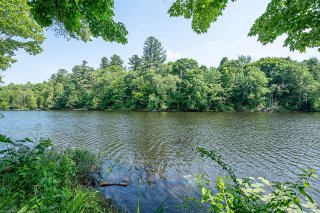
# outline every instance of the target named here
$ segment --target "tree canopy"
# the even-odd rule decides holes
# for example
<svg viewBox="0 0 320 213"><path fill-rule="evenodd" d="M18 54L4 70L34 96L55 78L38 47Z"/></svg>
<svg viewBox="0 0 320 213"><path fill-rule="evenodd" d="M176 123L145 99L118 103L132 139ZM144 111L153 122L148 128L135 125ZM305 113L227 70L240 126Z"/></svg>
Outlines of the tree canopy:
<svg viewBox="0 0 320 213"><path fill-rule="evenodd" d="M109 65L109 59L107 57L103 57L101 58L100 69L106 69Z"/></svg>
<svg viewBox="0 0 320 213"><path fill-rule="evenodd" d="M30 12L30 6L28 6L26 0L11 0L9 1L0 1L0 70L5 70L10 67L10 64L16 61L13 57L18 49L22 49L30 54L34 55L40 53L42 50L41 45L44 39L43 31L41 27L29 16Z"/></svg>
<svg viewBox="0 0 320 213"><path fill-rule="evenodd" d="M283 45L293 50L297 50L303 53L307 48L320 47L320 11L319 13L320 4L320 0L271 0L267 7L267 9L255 22L248 35L251 36L258 36L258 40L263 44L271 43L278 37L285 34L287 37ZM211 23L215 22L222 14L229 2L228 0L176 0L170 8L168 12L170 16L177 17L181 16L187 19L192 19L192 29L197 33L206 33L210 27ZM231 0L233 3L235 0Z"/></svg>
<svg viewBox="0 0 320 213"><path fill-rule="evenodd" d="M129 68L133 70L137 70L141 68L142 68L143 61L142 58L141 59L138 55L134 54L133 56L129 58L129 63L130 67Z"/></svg>
<svg viewBox="0 0 320 213"><path fill-rule="evenodd" d="M123 23L114 21L114 0L56 0L52 1L42 0L28 0L28 3L31 7L31 15L40 26L46 28L50 27L54 28L57 32L69 37L84 40L82 41L87 41L91 40L91 37L100 37L106 41L125 43L127 42L126 35L128 34Z"/></svg>
<svg viewBox="0 0 320 213"><path fill-rule="evenodd" d="M44 39L43 28L51 28L57 33L69 38L79 39L85 41L89 41L93 38L100 37L106 41L122 43L123 44L127 42L127 31L124 24L114 20L114 0L56 0L52 1L42 0L12 0L8 1L0 1L0 69L5 70L16 61L13 57L18 49L22 49L33 55L42 52L41 45ZM278 37L282 35L287 36L284 45L292 50L297 50L303 53L307 48L320 47L320 15L319 10L320 4L319 0L271 0L266 10L255 22L248 35L251 36L257 36L259 41L263 44L271 43ZM168 11L169 15L175 17L181 16L187 19L192 19L192 29L197 33L203 33L207 32L213 22L217 21L230 1L233 2L236 0L176 0L172 5Z"/></svg>
<svg viewBox="0 0 320 213"><path fill-rule="evenodd" d="M266 11L256 20L250 31L249 36L258 36L258 40L263 44L271 43L279 36L286 35L284 46L288 47L292 50L297 50L301 52L305 52L307 48L320 47L320 0L272 0L269 4Z"/></svg>
<svg viewBox="0 0 320 213"><path fill-rule="evenodd" d="M159 40L152 36L151 36L147 38L144 44L143 50L143 54L142 58L145 66L148 67L155 66L165 62L167 57L166 52L166 51Z"/></svg>
<svg viewBox="0 0 320 213"><path fill-rule="evenodd" d="M5 70L17 60L13 58L17 50L22 49L33 55L42 52L41 43L44 41L43 28L51 28L58 34L70 38L79 39L85 41L89 41L93 38L100 37L106 41L122 43L123 44L127 42L126 36L128 33L123 23L114 21L114 0L56 0L52 1L42 0L17 0L3 1L0 1L0 69Z"/></svg>
<svg viewBox="0 0 320 213"><path fill-rule="evenodd" d="M288 58L264 58L253 62L250 56L240 56L236 59L223 58L218 67L207 67L199 64L195 59L183 58L176 61L166 63L160 60L152 60L152 64L135 54L129 60L129 71L123 65L123 61L119 56L114 54L110 58L102 57L100 66L96 69L89 66L85 60L79 65L74 66L71 73L64 69L59 69L47 82L35 84L28 83L23 85L10 84L6 86L0 87L0 109L110 109L160 110L201 111L211 110L216 111L236 111L289 110L320 111L320 62L316 57L300 62L295 61ZM147 53L155 59L153 50Z"/></svg>

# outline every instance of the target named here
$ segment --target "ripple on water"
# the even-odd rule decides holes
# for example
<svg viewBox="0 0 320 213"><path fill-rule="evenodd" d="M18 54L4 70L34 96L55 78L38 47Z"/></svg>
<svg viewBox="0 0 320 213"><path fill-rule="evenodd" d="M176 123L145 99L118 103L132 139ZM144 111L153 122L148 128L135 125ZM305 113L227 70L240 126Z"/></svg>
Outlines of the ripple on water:
<svg viewBox="0 0 320 213"><path fill-rule="evenodd" d="M111 166L113 171L108 175L104 173L104 178L110 181L121 182L124 178L129 181L129 187L125 188L113 187L105 187L104 192L114 197L118 204L126 208L129 212L133 212L137 204L138 194L138 179L142 179L141 188L141 204L143 212L149 212L156 209L161 203L168 198L167 204L173 206L178 205L185 195L199 196L195 181L196 174L205 173L212 180L223 172L216 164L207 159L202 159L196 151L199 146L217 150L222 156L224 160L235 168L237 174L243 177L248 176L262 176L271 180L282 181L294 178L301 168L312 167L320 171L320 113L153 113L131 112L73 112L53 111L27 112L4 112L6 117L0 121L0 132L17 139L29 137L35 138L39 136L52 139L55 145L62 147L86 147L103 153L106 157L103 172ZM320 202L320 182L313 182L314 188L312 192L318 202ZM170 212L175 212L175 208L171 207Z"/></svg>

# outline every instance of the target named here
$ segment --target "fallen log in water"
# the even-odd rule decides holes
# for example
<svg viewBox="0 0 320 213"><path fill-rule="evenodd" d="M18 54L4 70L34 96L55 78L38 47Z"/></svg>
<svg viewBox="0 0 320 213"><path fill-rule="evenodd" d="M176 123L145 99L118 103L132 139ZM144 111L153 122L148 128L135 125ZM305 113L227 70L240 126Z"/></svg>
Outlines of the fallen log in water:
<svg viewBox="0 0 320 213"><path fill-rule="evenodd" d="M126 183L112 183L103 181L99 183L99 187L114 186L122 186L126 187L129 185Z"/></svg>

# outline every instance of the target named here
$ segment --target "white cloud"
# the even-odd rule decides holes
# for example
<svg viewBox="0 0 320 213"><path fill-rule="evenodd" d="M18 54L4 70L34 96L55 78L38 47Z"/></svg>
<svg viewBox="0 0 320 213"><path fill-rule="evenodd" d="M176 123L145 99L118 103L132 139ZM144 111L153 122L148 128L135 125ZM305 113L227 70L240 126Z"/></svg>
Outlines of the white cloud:
<svg viewBox="0 0 320 213"><path fill-rule="evenodd" d="M178 51L174 51L168 48L165 48L167 55L167 59L172 60L176 60L180 58L186 57L185 54L182 53Z"/></svg>

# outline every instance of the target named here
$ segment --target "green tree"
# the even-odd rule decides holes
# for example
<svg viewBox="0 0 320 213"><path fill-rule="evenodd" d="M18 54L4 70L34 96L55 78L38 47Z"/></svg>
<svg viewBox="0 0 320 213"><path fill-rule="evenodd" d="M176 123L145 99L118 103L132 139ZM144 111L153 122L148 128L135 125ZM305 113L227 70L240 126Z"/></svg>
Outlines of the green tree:
<svg viewBox="0 0 320 213"><path fill-rule="evenodd" d="M270 99L270 105L279 105L284 108L290 110L310 110L312 104L310 98L312 91L314 91L314 84L316 83L313 76L309 71L306 63L301 63L294 61L289 58L264 58L252 64L252 66L258 66L266 75L270 80L269 87L271 88Z"/></svg>
<svg viewBox="0 0 320 213"><path fill-rule="evenodd" d="M110 66L121 66L119 67L123 68L123 63L124 63L120 56L119 56L115 54L111 56L110 61Z"/></svg>
<svg viewBox="0 0 320 213"><path fill-rule="evenodd" d="M70 83L68 86L68 99L66 105L67 108L72 109L79 108L80 106L79 102L80 104L79 98L80 100L80 95L76 88L76 85L74 83Z"/></svg>
<svg viewBox="0 0 320 213"><path fill-rule="evenodd" d="M238 57L238 61L241 63L239 64L246 65L248 64L253 61L252 60L251 56L247 55L248 56L241 55L239 56Z"/></svg>
<svg viewBox="0 0 320 213"><path fill-rule="evenodd" d="M203 70L199 69L189 69L185 71L184 76L181 83L181 87L179 88L179 92L177 98L179 105L179 109L182 110L186 111L190 110L195 111L200 111L208 109L209 103L208 95L209 93L209 88L206 82L205 82Z"/></svg>
<svg viewBox="0 0 320 213"><path fill-rule="evenodd" d="M28 91L25 96L25 108L33 110L37 108L37 100L33 92L32 91Z"/></svg>
<svg viewBox="0 0 320 213"><path fill-rule="evenodd" d="M204 74L204 78L206 83L208 87L208 106L207 108L212 110L219 111L224 111L224 102L223 104L224 99L223 94L224 96L224 89L222 88L221 79L221 75L218 69L211 67L211 68L204 70L203 69Z"/></svg>
<svg viewBox="0 0 320 213"><path fill-rule="evenodd" d="M164 63L166 60L167 54L166 56L166 51L159 40L152 36L151 36L147 38L144 44L143 51L143 57L142 55L143 62L146 68L152 67L153 66L157 67L160 64Z"/></svg>
<svg viewBox="0 0 320 213"><path fill-rule="evenodd" d="M221 67L230 60L226 57L223 57L220 62L219 65L219 67Z"/></svg>
<svg viewBox="0 0 320 213"><path fill-rule="evenodd" d="M195 60L194 59L182 58L183 59L179 59L175 62L174 63L172 67L172 71L174 75L179 75L182 80L183 77L183 72L184 72L189 69L195 69L199 68L198 62Z"/></svg>
<svg viewBox="0 0 320 213"><path fill-rule="evenodd" d="M10 108L10 96L11 96L10 92L12 92L7 88L9 87L0 87L0 95L1 93L0 100L0 109L2 110L6 110Z"/></svg>
<svg viewBox="0 0 320 213"><path fill-rule="evenodd" d="M109 59L107 57L103 57L101 58L100 69L106 69L109 65Z"/></svg>
<svg viewBox="0 0 320 213"><path fill-rule="evenodd" d="M244 66L239 60L228 60L227 58L223 58L220 63L220 65L218 68L218 70L221 76L220 78L222 87L223 87L224 97L224 101L227 108L230 108L227 110L233 110L233 104L232 97L234 89L235 89L237 77L239 73L243 72Z"/></svg>
<svg viewBox="0 0 320 213"><path fill-rule="evenodd" d="M58 84L54 85L54 106L52 106L56 109L62 109L66 107L67 100L68 98L65 93L65 89L63 84L61 83L56 83Z"/></svg>
<svg viewBox="0 0 320 213"><path fill-rule="evenodd" d="M72 105L75 107L83 108L84 107L88 107L91 100L90 99L92 91L93 83L92 72L95 70L91 67L87 66L88 62L84 60L81 65L76 65L72 70L72 80L75 86L75 90L73 94L74 95ZM76 105L76 107L74 104L76 99L78 101Z"/></svg>
<svg viewBox="0 0 320 213"><path fill-rule="evenodd" d="M109 108L124 109L171 110L199 111L206 110L224 111L243 110L261 110L268 107L274 110L297 110L320 111L320 98L319 61L315 58L301 62L294 61L289 58L264 58L254 62L250 62L250 57L242 56L235 60L222 59L219 68L200 66L194 59L182 59L166 64L161 64L157 67L125 71L121 66L114 65L102 70L89 67L86 61L74 67L71 73L64 69L59 69L47 82L36 84L29 83L25 84L11 84L0 87L0 109L60 109L69 108L102 109Z"/></svg>
<svg viewBox="0 0 320 213"><path fill-rule="evenodd" d="M268 79L262 71L256 67L245 67L236 77L235 87L233 91L232 97L234 104L238 109L242 107L250 109L256 109L257 107L264 108L265 106L265 95L269 92L268 85Z"/></svg>
<svg viewBox="0 0 320 213"><path fill-rule="evenodd" d="M149 69L148 72L134 72L134 73L131 78L130 87L130 99L128 105L129 108L134 109L143 109L147 108L149 100L149 96L152 92L152 88L150 76L154 75L154 71L149 72Z"/></svg>
<svg viewBox="0 0 320 213"><path fill-rule="evenodd" d="M169 74L165 76L164 77L157 73L153 70L152 70L148 72L149 77L148 82L151 82L151 88L149 88L148 104L147 108L150 110L165 110L169 108L174 100L174 98L176 95L178 87L180 80L178 76L176 76Z"/></svg>
<svg viewBox="0 0 320 213"><path fill-rule="evenodd" d="M56 83L66 83L68 74L68 71L65 69L59 69L57 72L57 73L51 75L51 76L50 80L54 81Z"/></svg>
<svg viewBox="0 0 320 213"><path fill-rule="evenodd" d="M94 92L93 92L97 97L94 104L96 108L101 109L109 108L120 109L125 107L125 100L126 96L125 93L127 85L125 83L124 79L126 72L122 69L121 71L120 69L116 72L113 71L111 66L100 76L95 86L94 87Z"/></svg>
<svg viewBox="0 0 320 213"><path fill-rule="evenodd" d="M143 65L143 61L142 58L141 58L137 55L136 54L134 55L133 56L129 58L129 65L130 65L129 69L136 70L137 70L141 69Z"/></svg>
<svg viewBox="0 0 320 213"><path fill-rule="evenodd" d="M308 60L303 61L307 64L309 71L313 76L316 81L320 80L320 62L317 58L313 57Z"/></svg>
<svg viewBox="0 0 320 213"><path fill-rule="evenodd" d="M52 109L54 106L54 88L52 84L53 83L49 83L47 84L46 84L41 92L41 96L44 98L42 98L43 100L42 107L40 108L47 109Z"/></svg>
<svg viewBox="0 0 320 213"><path fill-rule="evenodd" d="M32 55L39 54L42 50L41 45L44 39L42 28L30 17L30 6L28 6L28 1L24 0L12 0L8 1L2 0L0 3L0 70L5 70L9 68L12 63L16 62L16 59L12 58L15 56L15 52L21 49Z"/></svg>

